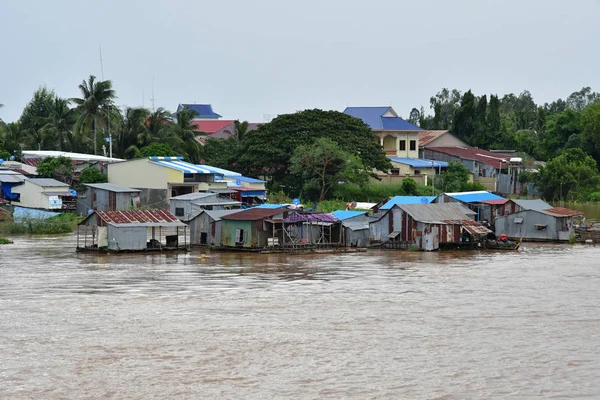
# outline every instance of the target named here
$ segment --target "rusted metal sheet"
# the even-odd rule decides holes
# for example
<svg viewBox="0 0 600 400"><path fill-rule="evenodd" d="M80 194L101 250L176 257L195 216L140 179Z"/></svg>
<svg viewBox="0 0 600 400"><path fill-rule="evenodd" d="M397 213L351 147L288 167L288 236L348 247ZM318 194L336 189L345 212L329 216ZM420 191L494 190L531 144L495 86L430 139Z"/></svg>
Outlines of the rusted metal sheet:
<svg viewBox="0 0 600 400"><path fill-rule="evenodd" d="M131 210L129 211L96 211L99 218L106 223L109 223L115 225L121 224L144 223L178 222L177 218L167 210Z"/></svg>

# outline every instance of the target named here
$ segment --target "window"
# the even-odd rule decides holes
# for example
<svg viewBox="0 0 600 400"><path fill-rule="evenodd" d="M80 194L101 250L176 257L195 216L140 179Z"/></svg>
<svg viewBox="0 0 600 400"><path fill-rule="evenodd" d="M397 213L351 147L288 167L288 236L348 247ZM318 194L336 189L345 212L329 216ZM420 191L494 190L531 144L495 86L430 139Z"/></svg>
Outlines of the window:
<svg viewBox="0 0 600 400"><path fill-rule="evenodd" d="M514 223L517 224L522 224L524 219L522 217L518 217L514 219Z"/></svg>
<svg viewBox="0 0 600 400"><path fill-rule="evenodd" d="M542 231L540 230L546 230L547 225L537 224L535 226L536 230Z"/></svg>
<svg viewBox="0 0 600 400"><path fill-rule="evenodd" d="M416 149L416 140L410 140L410 151L415 151Z"/></svg>
<svg viewBox="0 0 600 400"><path fill-rule="evenodd" d="M392 168L391 171L391 175L399 175L399 171L400 173L399 169L395 168Z"/></svg>
<svg viewBox="0 0 600 400"><path fill-rule="evenodd" d="M242 229L236 229L236 244L240 244L244 243L244 230Z"/></svg>
<svg viewBox="0 0 600 400"><path fill-rule="evenodd" d="M176 207L175 210L175 216L182 217L184 216L184 208Z"/></svg>
<svg viewBox="0 0 600 400"><path fill-rule="evenodd" d="M404 151L406 150L406 141L404 140L400 140L399 145L399 150Z"/></svg>
<svg viewBox="0 0 600 400"><path fill-rule="evenodd" d="M416 175L420 175L421 174L420 170L414 170L414 174Z"/></svg>

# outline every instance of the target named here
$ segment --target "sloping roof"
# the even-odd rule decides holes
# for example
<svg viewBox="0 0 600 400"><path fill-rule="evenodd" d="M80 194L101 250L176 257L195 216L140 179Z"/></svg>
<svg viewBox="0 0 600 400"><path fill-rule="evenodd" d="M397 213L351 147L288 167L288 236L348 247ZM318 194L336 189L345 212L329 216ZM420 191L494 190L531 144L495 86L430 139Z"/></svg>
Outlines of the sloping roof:
<svg viewBox="0 0 600 400"><path fill-rule="evenodd" d="M68 187L69 185L67 184L51 178L28 178L27 181L38 186L45 187Z"/></svg>
<svg viewBox="0 0 600 400"><path fill-rule="evenodd" d="M367 212L356 211L342 210L337 210L332 213L338 220L342 221L366 214Z"/></svg>
<svg viewBox="0 0 600 400"><path fill-rule="evenodd" d="M435 200L436 196L395 196L379 208L383 210L391 209L393 206L403 204L426 204L430 203Z"/></svg>
<svg viewBox="0 0 600 400"><path fill-rule="evenodd" d="M579 211L569 209L561 207L556 207L552 208L543 210L535 210L545 214L562 217L563 216L570 216L583 215L583 213Z"/></svg>
<svg viewBox="0 0 600 400"><path fill-rule="evenodd" d="M225 178L236 181L251 183L263 183L267 181L263 180L262 180L254 178L242 176L234 176L228 175L230 176L225 176Z"/></svg>
<svg viewBox="0 0 600 400"><path fill-rule="evenodd" d="M467 203L472 203L481 202L489 200L507 200L502 197L487 191L473 191L469 192L463 192L449 193L445 193L445 195L449 196L457 200Z"/></svg>
<svg viewBox="0 0 600 400"><path fill-rule="evenodd" d="M199 215L202 213L206 213L209 217L215 221L220 221L224 216L238 212L240 211L238 210L203 210Z"/></svg>
<svg viewBox="0 0 600 400"><path fill-rule="evenodd" d="M25 182L23 181L27 179L24 175L18 174L4 174L0 173L0 182L5 183L20 183Z"/></svg>
<svg viewBox="0 0 600 400"><path fill-rule="evenodd" d="M234 120L195 120L191 122L191 125L195 126L198 131L205 133L209 135L213 134L229 126L234 124ZM233 126L232 134L235 134L235 130Z"/></svg>
<svg viewBox="0 0 600 400"><path fill-rule="evenodd" d="M135 189L114 184L110 183L96 183L94 184L83 184L86 186L107 191L121 193L132 193L141 192L141 190Z"/></svg>
<svg viewBox="0 0 600 400"><path fill-rule="evenodd" d="M506 169L508 166L509 158L475 147L460 147L429 147L428 150L434 151L464 159L477 161L494 167L498 169Z"/></svg>
<svg viewBox="0 0 600 400"><path fill-rule="evenodd" d="M181 104L178 106L191 109L197 113L193 118L220 118L221 116L213 111L211 104Z"/></svg>
<svg viewBox="0 0 600 400"><path fill-rule="evenodd" d="M305 213L291 212L288 217L284 219L284 223L309 222L318 222L331 223L338 222L338 220L333 214L323 213Z"/></svg>
<svg viewBox="0 0 600 400"><path fill-rule="evenodd" d="M149 157L150 161L158 165L177 170L181 171L185 173L200 174L215 174L212 171L200 165L193 164L183 161L183 157L176 156L174 157L166 157L152 156L154 157Z"/></svg>
<svg viewBox="0 0 600 400"><path fill-rule="evenodd" d="M257 220L264 219L289 211L284 208L271 209L273 208L264 208L254 207L249 209L248 209L234 213L221 217L221 219L226 220L235 220L252 221Z"/></svg>
<svg viewBox="0 0 600 400"><path fill-rule="evenodd" d="M429 204L401 204L397 206L409 214L413 219L420 222L433 223L448 223L448 221L459 223L462 221L473 221L467 214L468 210L462 205L455 203L433 203Z"/></svg>
<svg viewBox="0 0 600 400"><path fill-rule="evenodd" d="M116 158L112 158L103 156L80 153L66 152L61 151L41 150L22 150L23 158L23 162L29 165L28 159L31 158L38 159L42 159L46 157L52 157L56 158L61 156L72 159L74 161L94 162L98 161L109 162L120 162L125 160Z"/></svg>
<svg viewBox="0 0 600 400"><path fill-rule="evenodd" d="M544 201L540 199L527 200L515 199L510 200L512 201L520 207L525 210L547 210L552 208L552 206Z"/></svg>
<svg viewBox="0 0 600 400"><path fill-rule="evenodd" d="M163 223L171 224L175 223L179 226L186 226L167 210L141 210L119 211L101 211L97 210L85 219L81 224L88 220L92 215L96 214L101 219L108 224L116 225L145 224L152 224L159 225Z"/></svg>
<svg viewBox="0 0 600 400"><path fill-rule="evenodd" d="M272 204L264 203L266 204L261 204L257 206L256 206L252 208L267 209L272 209L287 208L287 205L285 204Z"/></svg>
<svg viewBox="0 0 600 400"><path fill-rule="evenodd" d="M170 200L188 200L190 201L202 199L209 197L216 197L217 195L216 193L206 192L193 192L195 193L191 193L173 197L172 196Z"/></svg>
<svg viewBox="0 0 600 400"><path fill-rule="evenodd" d="M397 157L390 156L389 159L394 162L411 166L414 168L429 168L436 167L434 168L443 167L448 167L448 162L432 160L424 159L407 158Z"/></svg>
<svg viewBox="0 0 600 400"><path fill-rule="evenodd" d="M438 138L449 132L449 130L423 130L419 131L419 147L423 147L427 145Z"/></svg>
<svg viewBox="0 0 600 400"><path fill-rule="evenodd" d="M347 107L344 111L345 114L361 119L373 130L399 130L403 131L410 130L420 130L422 129L397 116L392 107L386 106L388 107ZM393 116L384 116L386 113Z"/></svg>

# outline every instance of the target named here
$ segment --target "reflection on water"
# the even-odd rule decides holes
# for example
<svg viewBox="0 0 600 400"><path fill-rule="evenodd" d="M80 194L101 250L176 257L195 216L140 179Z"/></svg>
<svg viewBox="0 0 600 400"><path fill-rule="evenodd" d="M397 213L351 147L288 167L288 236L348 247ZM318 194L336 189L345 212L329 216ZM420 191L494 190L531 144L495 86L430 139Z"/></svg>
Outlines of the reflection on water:
<svg viewBox="0 0 600 400"><path fill-rule="evenodd" d="M17 237L13 246L0 246L0 398L12 398L416 398L600 398L600 319L597 311L600 283L600 247L525 244L520 252L442 252L430 253L379 251L355 254L295 256L208 252L203 259L200 249L188 254L108 255L75 254L72 236L48 238Z"/></svg>

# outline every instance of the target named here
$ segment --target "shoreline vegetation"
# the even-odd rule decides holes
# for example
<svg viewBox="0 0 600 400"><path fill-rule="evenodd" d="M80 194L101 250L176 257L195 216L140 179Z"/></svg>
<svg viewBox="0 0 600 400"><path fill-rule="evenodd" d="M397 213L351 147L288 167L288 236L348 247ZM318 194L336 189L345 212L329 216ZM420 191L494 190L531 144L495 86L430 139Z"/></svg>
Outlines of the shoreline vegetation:
<svg viewBox="0 0 600 400"><path fill-rule="evenodd" d="M12 220L0 222L0 234L26 234L39 235L60 234L73 233L77 226L77 224L83 219L75 214L64 213L48 219L32 218L28 218L21 221L12 221Z"/></svg>

